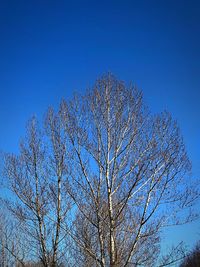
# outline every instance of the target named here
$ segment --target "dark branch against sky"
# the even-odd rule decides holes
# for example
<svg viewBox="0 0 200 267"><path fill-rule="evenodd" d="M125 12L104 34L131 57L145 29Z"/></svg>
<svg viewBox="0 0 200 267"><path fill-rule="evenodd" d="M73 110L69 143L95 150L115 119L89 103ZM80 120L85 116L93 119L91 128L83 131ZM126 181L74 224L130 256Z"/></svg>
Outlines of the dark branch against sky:
<svg viewBox="0 0 200 267"><path fill-rule="evenodd" d="M97 77L109 70L122 80L131 81L144 91L144 95L147 103L153 112L158 112L164 109L169 110L178 121L183 134L188 152L193 164L193 176L200 177L200 104L200 5L199 1L76 1L10 1L0 1L0 128L0 151L16 151L19 138L24 135L26 121L34 114L40 118L50 104L56 106L63 97L70 97L73 92L83 90L92 85ZM185 238L190 244L194 238L198 238L197 234L200 230L197 222L193 226L184 227L179 234L186 233Z"/></svg>

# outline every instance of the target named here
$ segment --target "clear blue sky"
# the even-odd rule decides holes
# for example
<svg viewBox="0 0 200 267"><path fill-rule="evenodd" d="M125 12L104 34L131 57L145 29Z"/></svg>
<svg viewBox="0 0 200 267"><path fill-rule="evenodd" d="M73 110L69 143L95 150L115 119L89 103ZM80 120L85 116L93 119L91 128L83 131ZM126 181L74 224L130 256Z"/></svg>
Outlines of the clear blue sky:
<svg viewBox="0 0 200 267"><path fill-rule="evenodd" d="M28 118L35 113L39 118L49 105L57 105L62 97L69 97L74 90L80 91L93 84L96 78L103 73L110 71L118 77L128 82L132 81L143 89L145 98L152 111L157 112L165 109L169 110L178 121L183 134L189 155L193 163L193 173L195 177L200 176L200 2L192 0L124 1L86 1L48 0L44 1L20 0L0 0L0 150L7 151L16 151L19 139L25 132L25 124ZM185 239L190 243L199 238L200 228L197 223L182 230Z"/></svg>

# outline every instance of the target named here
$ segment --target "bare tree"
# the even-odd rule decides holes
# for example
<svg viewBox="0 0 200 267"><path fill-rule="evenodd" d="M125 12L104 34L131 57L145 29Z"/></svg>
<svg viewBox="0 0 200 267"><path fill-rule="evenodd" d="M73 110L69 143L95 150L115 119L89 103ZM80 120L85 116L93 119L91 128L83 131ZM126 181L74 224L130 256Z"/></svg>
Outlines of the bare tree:
<svg viewBox="0 0 200 267"><path fill-rule="evenodd" d="M163 228L170 225L176 225L188 222L193 219L191 207L198 194L189 184L189 173L191 166L186 153L184 144L177 124L167 112L156 115L152 115L144 104L142 92L115 79L112 75L108 74L96 82L95 86L83 96L74 96L70 102L62 101L58 113L50 108L47 113L44 125L40 128L35 118L28 123L26 140L21 143L19 155L7 155L5 161L5 173L9 180L10 189L13 193L12 201L7 201L7 205L18 220L27 238L27 242L31 242L31 257L41 262L44 267L55 266L60 266L63 261L65 266L99 266L103 267L156 266L166 266L175 261L174 252L163 258L159 264L157 255L160 251L160 234ZM177 213L185 209L184 213Z"/></svg>
<svg viewBox="0 0 200 267"><path fill-rule="evenodd" d="M61 260L62 250L64 249L63 240L66 236L66 232L63 232L60 227L61 223L65 220L69 208L69 203L68 198L62 187L65 178L66 170L65 158L66 154L66 146L65 137L63 134L59 119L55 116L54 112L51 108L46 115L45 125L41 131L35 118L30 121L27 128L27 135L24 141L21 142L19 155L6 155L5 162L5 173L9 180L10 184L10 190L14 193L10 201L6 203L9 209L13 213L20 223L27 236L27 240L31 245L32 251L30 256L35 257L41 261L44 266L57 266Z"/></svg>
<svg viewBox="0 0 200 267"><path fill-rule="evenodd" d="M142 93L131 86L127 87L109 74L96 82L94 88L82 97L75 96L71 102L62 102L60 112L67 137L68 147L71 152L68 167L69 180L66 186L68 193L74 201L76 217L74 227L68 230L77 245L77 261L84 266L108 266L112 267L123 266L155 266L160 248L160 233L163 227L168 225L184 223L192 219L190 208L192 202L196 197L196 192L186 185L189 176L185 176L191 168L177 123L171 117L169 113L164 112L155 116L150 113L143 103ZM189 210L188 216L177 217L178 212L184 208Z"/></svg>
<svg viewBox="0 0 200 267"><path fill-rule="evenodd" d="M199 267L200 265L200 242L198 242L193 250L185 257L180 266L181 267Z"/></svg>
<svg viewBox="0 0 200 267"><path fill-rule="evenodd" d="M20 226L16 221L11 215L4 211L5 212L1 212L0 217L0 266L2 267L15 266L19 264L24 267L24 262L26 258L30 251L29 252L29 247L27 246L26 239L24 235L20 230Z"/></svg>

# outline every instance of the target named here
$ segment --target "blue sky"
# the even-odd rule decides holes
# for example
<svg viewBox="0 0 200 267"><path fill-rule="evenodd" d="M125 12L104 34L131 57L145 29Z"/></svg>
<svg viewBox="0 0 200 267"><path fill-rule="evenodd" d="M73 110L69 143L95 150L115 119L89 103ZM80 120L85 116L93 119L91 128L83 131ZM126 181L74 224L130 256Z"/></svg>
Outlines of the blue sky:
<svg viewBox="0 0 200 267"><path fill-rule="evenodd" d="M145 100L153 112L158 112L167 108L179 122L189 155L193 163L193 176L200 177L200 62L200 2L192 0L144 1L66 1L62 0L56 1L9 0L5 1L0 0L0 150L7 151L16 151L20 137L24 135L26 122L34 113L40 118L49 105L57 106L62 97L69 97L75 91L81 91L92 85L97 77L109 70L120 79L130 82L131 81L144 91ZM198 222L179 231L179 238L184 237L189 244L199 238L200 228Z"/></svg>

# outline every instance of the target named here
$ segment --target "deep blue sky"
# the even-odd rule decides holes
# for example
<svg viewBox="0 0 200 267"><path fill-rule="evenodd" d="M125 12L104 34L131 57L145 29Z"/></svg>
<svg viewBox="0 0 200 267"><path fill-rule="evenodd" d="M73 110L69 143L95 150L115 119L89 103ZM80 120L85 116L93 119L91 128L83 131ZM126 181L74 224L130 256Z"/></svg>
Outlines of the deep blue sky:
<svg viewBox="0 0 200 267"><path fill-rule="evenodd" d="M121 79L128 82L132 81L143 89L145 98L152 111L157 112L165 109L169 110L178 121L183 134L189 155L193 163L193 173L195 177L200 176L200 14L200 2L191 0L185 1L172 0L162 1L124 1L63 1L0 0L0 150L7 151L16 151L19 139L25 134L25 122L35 113L39 118L50 104L56 106L62 97L69 97L74 90L80 91L93 84L96 78L103 73L110 71ZM199 238L200 228L196 222L195 227L184 228L184 237L189 242Z"/></svg>

